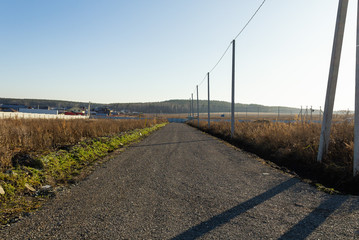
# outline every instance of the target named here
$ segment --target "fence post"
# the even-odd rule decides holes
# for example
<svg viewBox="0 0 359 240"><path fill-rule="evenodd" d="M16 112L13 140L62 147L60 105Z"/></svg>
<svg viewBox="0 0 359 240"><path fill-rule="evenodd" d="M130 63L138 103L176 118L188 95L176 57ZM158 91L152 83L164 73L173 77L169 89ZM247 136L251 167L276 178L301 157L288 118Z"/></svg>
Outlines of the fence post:
<svg viewBox="0 0 359 240"><path fill-rule="evenodd" d="M234 104L235 98L235 40L233 40L232 43L232 94L231 111L231 136L233 139L234 135L234 122L235 102Z"/></svg>
<svg viewBox="0 0 359 240"><path fill-rule="evenodd" d="M331 126L335 95L338 75L343 38L347 11L348 5L348 0L340 0L339 2L335 32L334 40L331 59L327 90L324 110L323 119L323 124L322 124L320 140L317 158L318 163L322 161L324 155L326 155L328 148L330 136L330 130Z"/></svg>
<svg viewBox="0 0 359 240"><path fill-rule="evenodd" d="M310 112L310 122L312 122L312 117L313 109L311 105Z"/></svg>
<svg viewBox="0 0 359 240"><path fill-rule="evenodd" d="M198 124L198 128L200 126L199 111L199 100L198 89L198 85L196 86L197 94L197 110Z"/></svg>

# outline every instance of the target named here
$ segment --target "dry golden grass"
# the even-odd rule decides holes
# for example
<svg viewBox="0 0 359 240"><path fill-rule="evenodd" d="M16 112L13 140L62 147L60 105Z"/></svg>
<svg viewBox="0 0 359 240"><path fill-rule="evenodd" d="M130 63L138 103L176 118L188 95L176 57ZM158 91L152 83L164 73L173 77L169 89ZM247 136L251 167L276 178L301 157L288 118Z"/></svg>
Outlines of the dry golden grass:
<svg viewBox="0 0 359 240"><path fill-rule="evenodd" d="M160 121L155 119L151 120L76 120L59 120L51 119L47 120L43 119L0 119L0 168L4 170L11 167L11 160L18 152L44 152L54 150L64 146L72 145L84 139L111 135L126 131L152 126Z"/></svg>
<svg viewBox="0 0 359 240"><path fill-rule="evenodd" d="M318 164L316 160L320 137L321 125L316 123L289 123L278 123L266 121L235 123L235 133L233 138L230 137L230 122L211 122L211 126L209 129L206 121L200 121L200 129L225 140L248 151L255 153L264 158L293 170L305 177L313 180L318 181L336 188L354 193L359 192L359 187L354 187L355 190L346 188L352 188L348 182L358 181L352 178L352 171L354 128L354 123L344 121L340 123L336 123L332 125L329 151L322 164ZM191 125L197 127L197 121L192 121Z"/></svg>

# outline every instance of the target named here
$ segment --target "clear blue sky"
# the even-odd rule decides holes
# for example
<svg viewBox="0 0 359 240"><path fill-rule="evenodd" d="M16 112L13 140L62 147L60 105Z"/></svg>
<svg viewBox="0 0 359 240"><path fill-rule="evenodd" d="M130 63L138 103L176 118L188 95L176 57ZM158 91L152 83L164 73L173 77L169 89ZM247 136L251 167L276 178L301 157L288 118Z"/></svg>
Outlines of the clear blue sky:
<svg viewBox="0 0 359 240"><path fill-rule="evenodd" d="M133 0L129 1L115 0L0 0L0 97L50 99L99 102L103 103L161 101L171 99L188 99L208 71L212 68L231 41L237 34L263 0L183 0L179 1L157 0ZM318 108L324 104L338 0L267 0L262 9L236 42L236 70L236 102L299 107L309 105ZM356 2L350 0L336 99L335 109L354 109ZM230 101L231 67L229 52L211 75L212 99ZM201 100L207 98L206 81L199 87Z"/></svg>

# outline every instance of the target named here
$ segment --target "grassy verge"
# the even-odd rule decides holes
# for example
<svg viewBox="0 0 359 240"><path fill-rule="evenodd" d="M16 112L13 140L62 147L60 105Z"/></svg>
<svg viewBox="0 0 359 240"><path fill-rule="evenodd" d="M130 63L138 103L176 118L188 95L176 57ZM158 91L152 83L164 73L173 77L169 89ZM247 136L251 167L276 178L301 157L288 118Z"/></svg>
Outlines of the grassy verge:
<svg viewBox="0 0 359 240"><path fill-rule="evenodd" d="M162 119L153 118L151 119L131 119L127 120L97 119L75 119L71 120L49 119L0 119L0 170L10 169L26 158L26 154L35 152L39 153L52 152L64 147L71 146L87 139L91 139L115 134L132 130L146 128L165 121Z"/></svg>
<svg viewBox="0 0 359 240"><path fill-rule="evenodd" d="M210 128L206 122L200 122L199 129L224 140L247 151L255 154L266 160L273 162L281 168L294 172L300 177L311 183L321 190L327 189L331 193L339 192L359 195L359 178L352 177L353 136L354 128L353 123L345 122L333 124L331 132L329 151L322 163L317 163L316 158L318 149L320 133L321 128L319 124L283 123L274 123L267 121L260 122L244 122L235 124L235 133L233 138L231 138L231 128L230 123L224 122L216 122L212 123ZM197 122L193 121L190 125L197 127Z"/></svg>
<svg viewBox="0 0 359 240"><path fill-rule="evenodd" d="M35 157L27 160L27 164L23 165L18 165L4 172L0 172L0 185L3 191L0 195L0 222L3 224L13 221L15 216L19 216L20 213L25 213L38 208L45 199L51 197L54 193L54 188L60 186L76 182L85 173L87 168L113 151L129 144L135 142L148 135L152 132L166 125L166 122L149 127L119 134L108 137L100 137L83 141L64 150L59 150Z"/></svg>

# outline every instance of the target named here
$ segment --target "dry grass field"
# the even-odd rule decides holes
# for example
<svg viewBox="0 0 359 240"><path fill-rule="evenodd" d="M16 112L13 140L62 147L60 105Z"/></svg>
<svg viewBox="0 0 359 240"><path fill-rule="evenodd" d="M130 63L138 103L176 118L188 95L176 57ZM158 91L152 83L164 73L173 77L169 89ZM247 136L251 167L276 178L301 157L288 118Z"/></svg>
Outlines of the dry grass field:
<svg viewBox="0 0 359 240"><path fill-rule="evenodd" d="M154 119L134 120L96 120L81 119L74 120L16 119L2 119L0 125L0 224L5 224L15 220L21 213L32 211L38 208L47 199L55 196L56 192L55 188L72 184L81 180L91 173L95 166L106 160L110 153L118 150L147 136L152 132L166 125L166 121ZM45 193L41 191L44 185L50 190Z"/></svg>
<svg viewBox="0 0 359 240"><path fill-rule="evenodd" d="M266 121L238 122L235 125L235 134L231 139L230 122L212 122L209 129L206 121L200 121L200 129L225 140L248 151L252 152L279 165L294 171L304 178L309 178L314 182L318 182L330 187L346 192L359 193L358 179L352 178L352 171L354 128L354 123L347 121L340 121L332 125L331 136L328 154L323 161L323 164L318 164L316 160L318 150L321 127L319 123L283 123ZM197 127L197 121L193 120L190 124Z"/></svg>
<svg viewBox="0 0 359 240"><path fill-rule="evenodd" d="M30 119L0 119L0 169L5 170L12 167L12 163L17 156L31 152L44 153L75 144L86 139L113 135L118 133L151 126L161 121L155 119L149 120L80 120Z"/></svg>

